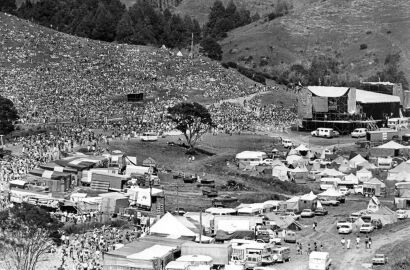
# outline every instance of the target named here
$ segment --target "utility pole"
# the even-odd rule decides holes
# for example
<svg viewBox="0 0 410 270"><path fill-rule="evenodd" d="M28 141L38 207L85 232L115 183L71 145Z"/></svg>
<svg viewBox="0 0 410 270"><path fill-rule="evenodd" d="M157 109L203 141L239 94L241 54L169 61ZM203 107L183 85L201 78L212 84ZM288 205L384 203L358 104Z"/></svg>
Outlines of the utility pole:
<svg viewBox="0 0 410 270"><path fill-rule="evenodd" d="M177 212L179 216L179 186L178 183L176 187L177 189Z"/></svg>
<svg viewBox="0 0 410 270"><path fill-rule="evenodd" d="M191 36L191 58L193 58L193 54L194 40L194 35L192 31Z"/></svg>
<svg viewBox="0 0 410 270"><path fill-rule="evenodd" d="M203 231L202 222L202 208L200 208L200 225L199 240L200 245L202 242L202 229Z"/></svg>

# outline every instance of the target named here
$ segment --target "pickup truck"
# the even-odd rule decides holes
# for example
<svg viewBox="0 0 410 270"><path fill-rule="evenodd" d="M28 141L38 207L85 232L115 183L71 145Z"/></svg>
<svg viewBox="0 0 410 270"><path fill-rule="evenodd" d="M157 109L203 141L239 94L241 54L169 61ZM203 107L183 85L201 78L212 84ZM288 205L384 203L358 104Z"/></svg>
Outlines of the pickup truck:
<svg viewBox="0 0 410 270"><path fill-rule="evenodd" d="M336 200L332 200L327 198L323 198L321 199L320 200L321 204L323 205L327 205L336 206L340 205L340 201Z"/></svg>

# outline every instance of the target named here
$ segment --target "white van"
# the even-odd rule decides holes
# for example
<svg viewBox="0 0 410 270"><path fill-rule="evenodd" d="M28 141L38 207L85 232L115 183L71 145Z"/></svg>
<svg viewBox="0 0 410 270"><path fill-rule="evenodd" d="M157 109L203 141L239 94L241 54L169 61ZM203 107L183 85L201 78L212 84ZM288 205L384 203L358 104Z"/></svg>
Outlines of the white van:
<svg viewBox="0 0 410 270"><path fill-rule="evenodd" d="M331 260L328 252L318 252L314 251L310 253L309 258L309 270L326 270L330 269L331 265Z"/></svg>
<svg viewBox="0 0 410 270"><path fill-rule="evenodd" d="M409 126L409 118L389 118L388 121L387 126L390 128L399 130L402 129L407 129Z"/></svg>
<svg viewBox="0 0 410 270"><path fill-rule="evenodd" d="M290 261L290 248L288 247L281 247L277 248L274 248L273 251L273 258L274 258L276 262L283 262Z"/></svg>
<svg viewBox="0 0 410 270"><path fill-rule="evenodd" d="M330 138L337 137L340 135L339 132L338 132L331 128L319 128L311 132L312 137L313 136L320 137Z"/></svg>

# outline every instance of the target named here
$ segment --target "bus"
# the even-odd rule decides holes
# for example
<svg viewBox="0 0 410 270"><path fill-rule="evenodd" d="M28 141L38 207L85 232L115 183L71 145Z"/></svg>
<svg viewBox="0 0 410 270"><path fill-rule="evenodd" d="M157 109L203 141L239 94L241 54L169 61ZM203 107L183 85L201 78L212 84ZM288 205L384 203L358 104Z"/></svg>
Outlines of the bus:
<svg viewBox="0 0 410 270"><path fill-rule="evenodd" d="M271 264L275 261L273 255L274 244L262 243L247 240L249 241L242 243L232 243L232 250L231 263L236 264L244 264L246 269L251 269L258 266L264 265Z"/></svg>
<svg viewBox="0 0 410 270"><path fill-rule="evenodd" d="M404 118L392 118L388 119L387 127L398 130L403 129L407 129L409 126L409 118L408 118L402 117Z"/></svg>

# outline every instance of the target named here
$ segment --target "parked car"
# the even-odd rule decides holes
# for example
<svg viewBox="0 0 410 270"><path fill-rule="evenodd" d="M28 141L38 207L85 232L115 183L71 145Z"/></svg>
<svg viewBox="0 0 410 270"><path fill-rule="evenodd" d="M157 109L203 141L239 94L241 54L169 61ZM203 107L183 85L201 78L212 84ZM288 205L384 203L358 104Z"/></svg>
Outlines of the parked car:
<svg viewBox="0 0 410 270"><path fill-rule="evenodd" d="M387 258L384 254L375 254L373 258L372 259L372 264L375 265L382 265L387 264L388 259Z"/></svg>
<svg viewBox="0 0 410 270"><path fill-rule="evenodd" d="M274 160L272 159L265 159L259 164L266 165L272 165L274 162Z"/></svg>
<svg viewBox="0 0 410 270"><path fill-rule="evenodd" d="M277 212L278 215L283 216L290 216L294 218L295 220L299 220L301 216L293 212L289 211L285 211L283 212Z"/></svg>
<svg viewBox="0 0 410 270"><path fill-rule="evenodd" d="M328 214L328 211L324 208L317 208L315 211L315 215L318 216L324 216Z"/></svg>
<svg viewBox="0 0 410 270"><path fill-rule="evenodd" d="M350 224L342 224L338 229L338 233L341 234L347 234L352 233L353 229L353 226Z"/></svg>
<svg viewBox="0 0 410 270"><path fill-rule="evenodd" d="M322 205L327 205L336 206L340 205L340 201L336 200L334 200L326 198L323 198L318 200L320 201Z"/></svg>
<svg viewBox="0 0 410 270"><path fill-rule="evenodd" d="M346 220L340 220L339 222L338 220L336 226L338 230L342 225L348 225L352 226L352 223L350 221Z"/></svg>
<svg viewBox="0 0 410 270"><path fill-rule="evenodd" d="M320 137L331 138L340 136L340 133L331 128L319 128L311 132L312 137L313 136Z"/></svg>
<svg viewBox="0 0 410 270"><path fill-rule="evenodd" d="M275 260L275 262L282 262L282 263L286 261L290 261L290 248L288 247L277 247L272 250L273 257Z"/></svg>
<svg viewBox="0 0 410 270"><path fill-rule="evenodd" d="M354 212L356 213L352 213L349 217L351 220L355 221L362 216L362 213L360 212Z"/></svg>
<svg viewBox="0 0 410 270"><path fill-rule="evenodd" d="M353 138L357 138L366 137L366 134L368 130L365 128L358 128L354 130L353 131L351 134L352 139Z"/></svg>
<svg viewBox="0 0 410 270"><path fill-rule="evenodd" d="M309 209L304 209L301 213L301 217L313 217L315 216L315 212L313 210Z"/></svg>
<svg viewBox="0 0 410 270"><path fill-rule="evenodd" d="M398 216L398 219L407 219L408 217L408 215L406 211L404 210L397 210L396 212Z"/></svg>
<svg viewBox="0 0 410 270"><path fill-rule="evenodd" d="M360 232L363 233L369 233L374 231L374 226L370 223L363 223L360 228Z"/></svg>

